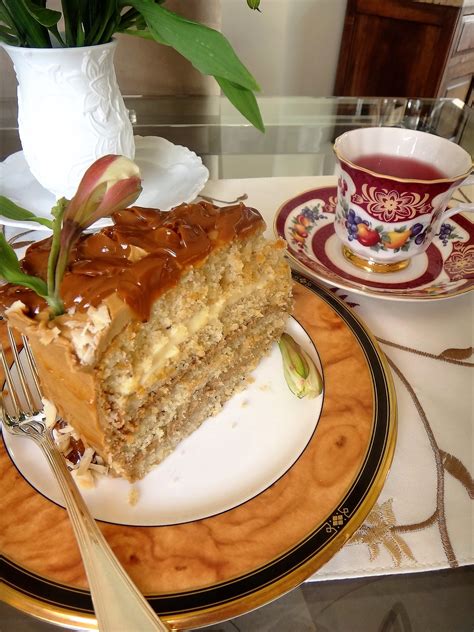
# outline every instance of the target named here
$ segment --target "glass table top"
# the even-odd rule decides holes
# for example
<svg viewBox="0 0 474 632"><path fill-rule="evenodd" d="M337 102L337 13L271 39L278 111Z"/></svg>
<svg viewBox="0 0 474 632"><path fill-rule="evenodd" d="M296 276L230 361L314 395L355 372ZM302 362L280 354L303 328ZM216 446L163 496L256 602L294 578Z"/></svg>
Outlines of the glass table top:
<svg viewBox="0 0 474 632"><path fill-rule="evenodd" d="M163 137L176 144L183 145L200 155L209 170L211 179L250 177L313 175L331 175L335 164L332 148L335 137L348 130L359 127L388 125L421 130L443 136L461 145L472 155L474 151L474 110L457 99L443 99L324 97L262 97L258 99L266 129L265 134L260 133L244 120L225 98L212 96L172 97L151 97L129 96L124 98L137 135ZM0 161L21 148L17 125L17 110L16 99L0 99Z"/></svg>

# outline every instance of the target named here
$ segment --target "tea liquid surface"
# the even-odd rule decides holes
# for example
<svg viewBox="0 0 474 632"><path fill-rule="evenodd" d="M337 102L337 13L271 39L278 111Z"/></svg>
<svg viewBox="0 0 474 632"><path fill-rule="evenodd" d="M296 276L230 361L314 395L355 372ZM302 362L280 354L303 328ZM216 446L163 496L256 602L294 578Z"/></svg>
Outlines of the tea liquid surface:
<svg viewBox="0 0 474 632"><path fill-rule="evenodd" d="M359 166L381 174L405 179L424 180L433 180L442 179L448 177L442 171L430 164L417 159L406 157L394 156L383 154L371 154L362 156L352 161Z"/></svg>

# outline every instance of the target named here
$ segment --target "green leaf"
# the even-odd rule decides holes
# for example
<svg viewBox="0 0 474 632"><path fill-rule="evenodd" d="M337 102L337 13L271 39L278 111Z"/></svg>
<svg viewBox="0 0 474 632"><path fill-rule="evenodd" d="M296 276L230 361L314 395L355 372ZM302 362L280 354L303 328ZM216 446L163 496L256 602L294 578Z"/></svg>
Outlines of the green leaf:
<svg viewBox="0 0 474 632"><path fill-rule="evenodd" d="M9 45L13 45L14 46L19 44L17 37L9 30L4 26L0 24L0 41L1 41Z"/></svg>
<svg viewBox="0 0 474 632"><path fill-rule="evenodd" d="M67 47L65 42L62 36L59 32L57 26L52 26L54 27L49 28L50 33L52 34L59 45L61 47Z"/></svg>
<svg viewBox="0 0 474 632"><path fill-rule="evenodd" d="M16 27L15 26L12 18L6 8L0 0L0 22L12 29Z"/></svg>
<svg viewBox="0 0 474 632"><path fill-rule="evenodd" d="M76 40L77 46L82 47L80 46L84 46L85 40L85 35L82 24L80 22L77 26Z"/></svg>
<svg viewBox="0 0 474 632"><path fill-rule="evenodd" d="M26 287L34 291L43 298L47 298L47 285L41 278L26 274L21 270L19 262L13 249L8 243L3 233L0 233L0 276L10 283Z"/></svg>
<svg viewBox="0 0 474 632"><path fill-rule="evenodd" d="M140 37L144 39L152 40L155 41L155 37L151 34L149 30L127 29L126 29L122 31L122 32L128 35Z"/></svg>
<svg viewBox="0 0 474 632"><path fill-rule="evenodd" d="M28 8L27 0L3 0L3 5L8 11L19 33L20 40L21 45L29 47L44 48L51 48L51 43L47 29L34 19Z"/></svg>
<svg viewBox="0 0 474 632"><path fill-rule="evenodd" d="M105 43L110 42L113 36L117 31L119 22L119 19L115 13L111 15L111 16L101 36L100 43Z"/></svg>
<svg viewBox="0 0 474 632"><path fill-rule="evenodd" d="M131 8L126 11L120 15L120 19L119 21L118 28L122 31L133 27L136 23L136 21L142 19L138 11L133 8Z"/></svg>
<svg viewBox="0 0 474 632"><path fill-rule="evenodd" d="M187 59L202 73L222 78L251 90L257 91L260 89L256 81L239 59L228 41L221 33L204 25L184 18L164 8L150 0L127 0L127 5L131 5L141 13L156 41L171 46Z"/></svg>
<svg viewBox="0 0 474 632"><path fill-rule="evenodd" d="M56 25L59 21L61 17L61 13L57 11L41 7L36 4L31 0L24 0L25 6L27 10L30 14L37 22L43 26L48 28Z"/></svg>
<svg viewBox="0 0 474 632"><path fill-rule="evenodd" d="M64 20L64 28L66 44L67 46L71 47L75 45L79 26L80 24L80 0L61 0L61 4Z"/></svg>
<svg viewBox="0 0 474 632"><path fill-rule="evenodd" d="M28 221L35 222L52 229L53 227L53 222L48 219L36 216L32 212L20 207L4 196L0 196L0 215L9 219L17 221Z"/></svg>
<svg viewBox="0 0 474 632"><path fill-rule="evenodd" d="M216 76L215 78L224 93L229 100L236 108L244 116L258 129L262 132L266 131L264 125L255 95L249 90L226 80L224 78Z"/></svg>
<svg viewBox="0 0 474 632"><path fill-rule="evenodd" d="M101 0L101 3L96 0L89 0L88 5L88 9L89 17L87 21L88 28L85 28L85 40L88 45L94 45L106 43L110 40L113 34L117 29L118 24L120 20L120 10L118 6L117 0Z"/></svg>
<svg viewBox="0 0 474 632"><path fill-rule="evenodd" d="M15 21L13 17L10 13L8 9L4 4L4 0L0 0L0 23L7 27L20 39L20 32L16 26Z"/></svg>

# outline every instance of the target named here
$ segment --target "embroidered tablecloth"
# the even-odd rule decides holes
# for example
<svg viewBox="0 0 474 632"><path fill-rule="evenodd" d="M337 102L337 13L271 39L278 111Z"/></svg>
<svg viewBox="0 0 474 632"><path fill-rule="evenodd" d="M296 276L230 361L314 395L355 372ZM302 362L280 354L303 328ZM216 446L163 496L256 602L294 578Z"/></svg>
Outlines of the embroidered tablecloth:
<svg viewBox="0 0 474 632"><path fill-rule="evenodd" d="M441 301L396 302L335 289L336 294L354 308L378 340L388 359L394 378L398 404L398 438L392 467L381 495L365 522L344 548L313 576L312 580L331 579L439 569L474 563L473 469L474 315L474 292ZM275 211L288 199L306 190L335 185L334 177L289 177L209 181L202 194L218 202L231 201L246 193L246 203L259 209L267 222L267 234L272 234ZM473 196L472 188L463 194Z"/></svg>
<svg viewBox="0 0 474 632"><path fill-rule="evenodd" d="M398 406L398 438L392 467L379 499L363 525L337 554L309 579L318 580L440 569L474 563L473 464L474 320L474 292L441 301L396 302L354 293L330 286L336 294L354 308L378 340L388 359L394 377ZM267 223L267 234L272 236L275 213L284 202L304 191L319 187L335 186L335 177L286 177L209 181L201 195L219 203L232 202L245 194L247 204L260 210ZM472 187L462 195L474 197Z"/></svg>

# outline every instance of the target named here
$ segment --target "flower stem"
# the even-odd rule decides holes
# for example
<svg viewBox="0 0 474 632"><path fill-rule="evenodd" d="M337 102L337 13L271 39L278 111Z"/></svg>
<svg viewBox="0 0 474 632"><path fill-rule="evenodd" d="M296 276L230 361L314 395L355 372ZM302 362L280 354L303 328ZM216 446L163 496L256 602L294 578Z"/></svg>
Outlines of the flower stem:
<svg viewBox="0 0 474 632"><path fill-rule="evenodd" d="M57 287L56 278L57 278L56 271L60 249L60 240L62 224L62 218L68 202L67 198L60 198L52 210L52 214L54 218L53 223L53 231L51 249L48 259L47 274L47 282L48 294L47 301L52 309L54 317L64 312L64 306L59 296L59 287Z"/></svg>
<svg viewBox="0 0 474 632"><path fill-rule="evenodd" d="M58 297L47 295L46 300L51 310L50 319L60 315L64 313L64 306L63 302L60 297Z"/></svg>

